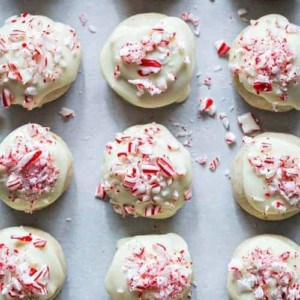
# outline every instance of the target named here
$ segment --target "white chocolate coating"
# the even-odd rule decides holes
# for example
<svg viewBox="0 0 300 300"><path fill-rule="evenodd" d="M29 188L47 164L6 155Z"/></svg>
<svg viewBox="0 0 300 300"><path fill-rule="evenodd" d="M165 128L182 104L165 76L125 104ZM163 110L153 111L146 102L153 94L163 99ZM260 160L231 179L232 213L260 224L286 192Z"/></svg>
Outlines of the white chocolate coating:
<svg viewBox="0 0 300 300"><path fill-rule="evenodd" d="M49 129L36 124L29 124L20 127L9 134L0 144L0 198L9 206L17 210L21 210L27 212L32 212L46 207L56 201L68 187L71 181L73 174L73 160L72 155L67 145L60 137L49 131Z"/></svg>
<svg viewBox="0 0 300 300"><path fill-rule="evenodd" d="M274 111L285 111L293 109L300 110L300 85L298 84L300 72L300 60L298 56L300 52L300 31L299 27L290 23L284 16L272 14L274 15L267 15L255 21L251 21L251 25L246 28L235 40L230 51L229 65L233 75L233 81L238 91L247 103L255 107L262 109Z"/></svg>
<svg viewBox="0 0 300 300"><path fill-rule="evenodd" d="M0 272L1 276L0 281L0 300L27 300L31 299L40 300L50 300L55 299L62 287L66 276L66 269L63 252L60 245L52 236L45 232L34 228L26 227L11 227L0 230L0 260L2 264Z"/></svg>
<svg viewBox="0 0 300 300"><path fill-rule="evenodd" d="M137 236L130 238L121 239L118 243L118 248L105 279L105 284L107 291L113 300L180 300L187 299L190 294L193 277L192 263L186 242L179 236L173 233L164 235L151 235Z"/></svg>
<svg viewBox="0 0 300 300"><path fill-rule="evenodd" d="M67 25L57 22L43 16L35 16L25 13L18 16L13 16L5 22L4 26L0 28L0 90L2 97L2 104L6 108L13 104L21 105L30 110L43 105L58 98L67 91L71 84L76 78L78 72L81 56L81 51L79 42L75 31Z"/></svg>
<svg viewBox="0 0 300 300"><path fill-rule="evenodd" d="M190 90L190 83L195 66L195 44L194 37L189 27L181 19L160 14L152 13L136 15L127 19L120 24L111 36L102 51L100 60L102 72L106 80L113 90L125 100L134 105L147 108L155 108L165 106L175 102L183 102L187 97Z"/></svg>
<svg viewBox="0 0 300 300"><path fill-rule="evenodd" d="M300 299L300 247L292 241L282 236L272 235L261 235L247 240L238 246L228 267L229 272L228 276L227 285L228 292L231 300L260 300L264 299L281 300L293 300Z"/></svg>
<svg viewBox="0 0 300 300"><path fill-rule="evenodd" d="M160 219L171 217L184 205L185 201L191 199L191 192L190 188L192 172L191 157L189 153L164 126L154 123L151 124L141 125L130 127L121 134L117 134L115 140L106 145L102 168L102 184L109 197L115 211L125 216L129 215Z"/></svg>
<svg viewBox="0 0 300 300"><path fill-rule="evenodd" d="M244 145L240 152L236 157L232 172L232 184L236 200L247 212L259 218L269 220L279 220L287 218L299 212L300 202L300 139L292 135L277 133L265 133L257 136Z"/></svg>

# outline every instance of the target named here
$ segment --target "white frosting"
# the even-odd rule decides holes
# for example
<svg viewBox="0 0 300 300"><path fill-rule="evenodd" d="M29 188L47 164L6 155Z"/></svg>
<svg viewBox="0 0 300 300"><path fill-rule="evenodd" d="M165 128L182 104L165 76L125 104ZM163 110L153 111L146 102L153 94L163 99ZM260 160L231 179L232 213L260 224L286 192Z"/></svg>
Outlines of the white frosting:
<svg viewBox="0 0 300 300"><path fill-rule="evenodd" d="M300 299L300 247L290 240L284 237L273 235L262 235L244 241L236 250L228 267L229 272L228 277L227 286L229 294L232 300L261 300L265 299L280 300L295 300Z"/></svg>
<svg viewBox="0 0 300 300"><path fill-rule="evenodd" d="M0 145L0 197L6 204L15 209L30 212L43 208L51 204L58 199L61 194L66 190L71 180L73 173L73 162L72 155L68 147L62 139L53 133L49 131L49 129L36 124L29 124L21 127L12 132L4 139Z"/></svg>
<svg viewBox="0 0 300 300"><path fill-rule="evenodd" d="M61 23L55 22L48 18L43 16L35 16L25 13L20 16L13 16L5 22L4 26L0 28L0 90L4 107L8 107L12 104L17 104L29 109L39 107L48 102L54 100L64 93L76 78L81 58L81 54L80 45L75 30Z"/></svg>
<svg viewBox="0 0 300 300"><path fill-rule="evenodd" d="M191 199L191 158L189 153L174 137L164 126L153 123L151 124L134 126L117 135L114 141L107 144L103 161L102 172L102 183L111 200L115 211L125 216L128 215L140 216L152 218L167 218L173 215L183 206L185 201Z"/></svg>
<svg viewBox="0 0 300 300"><path fill-rule="evenodd" d="M42 300L54 299L60 291L66 276L66 272L63 252L58 242L50 235L40 230L28 227L10 227L0 231L0 262L1 266L0 273L0 300L27 300L31 299Z"/></svg>
<svg viewBox="0 0 300 300"><path fill-rule="evenodd" d="M251 140L244 146L242 158L242 175L243 189L249 205L257 211L266 215L273 214L291 213L298 210L300 203L300 144L293 143L293 140L289 139L289 135L281 134L270 134L266 133L258 136Z"/></svg>
<svg viewBox="0 0 300 300"><path fill-rule="evenodd" d="M153 235L137 236L130 238L123 239L118 242L118 248L105 279L105 286L112 299L117 300L163 300L170 299L174 300L187 299L190 293L193 275L192 274L192 264L187 245L183 239L175 234L168 234L164 235Z"/></svg>
<svg viewBox="0 0 300 300"><path fill-rule="evenodd" d="M300 72L300 62L298 55L300 52L300 34L299 27L290 23L285 17L278 15L267 15L255 21L251 21L251 25L246 28L236 39L233 44L230 53L230 68L234 75L238 76L238 80L247 91L260 97L262 101L266 101L274 107L286 106L300 110L300 103L299 99L300 93L300 86L298 83Z"/></svg>
<svg viewBox="0 0 300 300"><path fill-rule="evenodd" d="M103 74L110 86L123 98L134 105L149 108L161 107L176 102L180 102L186 99L190 90L189 86L195 65L195 44L193 35L189 27L181 19L160 14L149 13L151 14L142 14L134 16L122 22L117 28L107 42L102 51L100 61Z"/></svg>

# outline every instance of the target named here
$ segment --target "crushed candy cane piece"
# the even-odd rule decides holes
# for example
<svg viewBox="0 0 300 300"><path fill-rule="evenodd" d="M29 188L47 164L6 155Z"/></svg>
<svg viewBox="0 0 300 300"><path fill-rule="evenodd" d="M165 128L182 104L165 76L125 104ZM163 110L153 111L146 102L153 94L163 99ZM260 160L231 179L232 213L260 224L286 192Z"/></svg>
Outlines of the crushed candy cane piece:
<svg viewBox="0 0 300 300"><path fill-rule="evenodd" d="M181 19L187 23L191 23L195 27L199 25L199 18L194 16L194 14L190 12L183 12L181 15Z"/></svg>
<svg viewBox="0 0 300 300"><path fill-rule="evenodd" d="M235 143L236 141L236 137L232 132L228 131L225 135L225 142L229 145L231 145Z"/></svg>
<svg viewBox="0 0 300 300"><path fill-rule="evenodd" d="M216 41L215 42L215 46L217 50L218 55L221 56L225 56L229 53L230 49L230 46L223 40L218 40Z"/></svg>
<svg viewBox="0 0 300 300"><path fill-rule="evenodd" d="M246 113L237 117L238 122L244 134L251 134L255 132L260 131L261 129L259 125L259 121L258 120L252 113L248 112L249 113Z"/></svg>
<svg viewBox="0 0 300 300"><path fill-rule="evenodd" d="M103 184L101 183L99 183L96 188L95 197L99 199L103 200L107 197L107 193L106 192Z"/></svg>
<svg viewBox="0 0 300 300"><path fill-rule="evenodd" d="M217 157L215 158L210 162L209 166L209 170L213 172L219 167L220 163L220 159L221 158Z"/></svg>
<svg viewBox="0 0 300 300"><path fill-rule="evenodd" d="M205 165L207 161L207 156L205 155L200 156L197 160L197 162L201 165Z"/></svg>
<svg viewBox="0 0 300 300"><path fill-rule="evenodd" d="M75 117L75 113L74 110L64 107L62 107L59 113L59 114L65 118L73 118Z"/></svg>
<svg viewBox="0 0 300 300"><path fill-rule="evenodd" d="M211 116L214 116L216 112L216 107L212 98L203 98L205 99L200 99L200 104L199 109L200 113L207 113Z"/></svg>
<svg viewBox="0 0 300 300"><path fill-rule="evenodd" d="M185 201L187 201L191 199L192 199L192 191L193 190L189 189L185 191L184 195Z"/></svg>
<svg viewBox="0 0 300 300"><path fill-rule="evenodd" d="M162 207L157 205L152 205L147 207L146 206L144 216L146 217L150 217L158 215L162 211Z"/></svg>
<svg viewBox="0 0 300 300"><path fill-rule="evenodd" d="M208 77L205 78L203 83L205 83L203 84L209 87L212 85L212 78L208 76Z"/></svg>
<svg viewBox="0 0 300 300"><path fill-rule="evenodd" d="M120 67L119 65L116 65L114 69L113 77L116 79L118 79L119 78L121 74Z"/></svg>

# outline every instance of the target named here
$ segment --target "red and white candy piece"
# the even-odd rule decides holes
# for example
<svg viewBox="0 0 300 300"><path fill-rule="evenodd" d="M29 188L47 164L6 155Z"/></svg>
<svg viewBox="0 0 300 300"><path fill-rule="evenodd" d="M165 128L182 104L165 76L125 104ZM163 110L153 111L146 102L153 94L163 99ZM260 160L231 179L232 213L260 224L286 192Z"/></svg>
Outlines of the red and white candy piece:
<svg viewBox="0 0 300 300"><path fill-rule="evenodd" d="M259 125L259 121L258 120L252 113L248 112L249 113L246 113L237 117L238 122L244 134L251 134L255 132L260 131L261 129Z"/></svg>
<svg viewBox="0 0 300 300"><path fill-rule="evenodd" d="M32 165L33 164L39 159L42 154L42 151L40 150L36 150L31 152L30 152L23 156L19 163L19 167L23 169L25 169Z"/></svg>
<svg viewBox="0 0 300 300"><path fill-rule="evenodd" d="M276 200L272 202L272 206L277 212L282 213L286 212L286 208L287 209L285 205L282 201L278 200Z"/></svg>
<svg viewBox="0 0 300 300"><path fill-rule="evenodd" d="M119 65L116 65L114 69L113 76L116 80L117 79L119 78L121 74L120 67Z"/></svg>
<svg viewBox="0 0 300 300"><path fill-rule="evenodd" d="M192 14L194 13L188 12L182 12L181 15L181 19L187 23L190 23L195 26L195 27L199 25L199 18L196 17Z"/></svg>
<svg viewBox="0 0 300 300"><path fill-rule="evenodd" d="M229 131L229 133L228 131L225 135L225 142L229 145L231 145L235 143L236 141L236 137L233 133Z"/></svg>
<svg viewBox="0 0 300 300"><path fill-rule="evenodd" d="M161 157L163 158L158 158L157 161L158 166L162 169L161 170L166 176L171 178L172 177L176 175L176 173L169 159L165 157Z"/></svg>
<svg viewBox="0 0 300 300"><path fill-rule="evenodd" d="M185 201L187 201L191 199L192 199L192 191L193 190L189 189L185 191L184 196Z"/></svg>
<svg viewBox="0 0 300 300"><path fill-rule="evenodd" d="M7 186L10 191L13 191L18 189L21 185L21 178L17 175L13 173L8 177L8 179L6 183Z"/></svg>
<svg viewBox="0 0 300 300"><path fill-rule="evenodd" d="M135 213L135 209L134 205L125 204L124 206L123 204L123 208L125 215L134 215Z"/></svg>
<svg viewBox="0 0 300 300"><path fill-rule="evenodd" d="M209 166L209 170L213 172L217 169L220 164L220 159L219 157L215 157L210 163Z"/></svg>
<svg viewBox="0 0 300 300"><path fill-rule="evenodd" d="M32 242L33 239L31 234L26 235L21 236L15 235L11 235L11 237L9 237L13 240L16 240L20 242Z"/></svg>
<svg viewBox="0 0 300 300"><path fill-rule="evenodd" d="M201 155L197 160L197 162L201 165L205 165L207 161L207 156L205 155Z"/></svg>
<svg viewBox="0 0 300 300"><path fill-rule="evenodd" d="M230 49L230 46L223 40L218 40L216 41L215 42L215 46L217 50L218 55L221 56L225 56L229 53Z"/></svg>
<svg viewBox="0 0 300 300"><path fill-rule="evenodd" d="M65 118L73 118L75 117L75 113L74 110L64 107L63 106L59 112L59 114Z"/></svg>
<svg viewBox="0 0 300 300"><path fill-rule="evenodd" d="M33 241L33 245L37 248L44 248L46 246L47 242L48 241L38 238L37 238Z"/></svg>
<svg viewBox="0 0 300 300"><path fill-rule="evenodd" d="M14 102L14 96L10 91L9 89L5 88L4 88L2 92L2 104L4 108L9 108L12 103Z"/></svg>
<svg viewBox="0 0 300 300"><path fill-rule="evenodd" d="M137 71L140 76L147 76L149 75L158 73L161 69L162 68L162 64L157 60L145 58L143 58L142 60L141 58L141 63L139 64L138 71Z"/></svg>
<svg viewBox="0 0 300 300"><path fill-rule="evenodd" d="M212 85L212 78L208 76L208 77L205 78L203 83L205 83L203 84L209 87Z"/></svg>
<svg viewBox="0 0 300 300"><path fill-rule="evenodd" d="M256 81L253 83L253 87L256 92L258 95L262 92L271 92L273 89L272 84L270 82Z"/></svg>
<svg viewBox="0 0 300 300"><path fill-rule="evenodd" d="M101 183L99 183L96 188L95 197L99 199L103 200L107 197L107 193L106 192L103 184Z"/></svg>
<svg viewBox="0 0 300 300"><path fill-rule="evenodd" d="M144 216L147 217L148 217L154 216L162 212L162 207L157 205L153 205L146 207L144 212Z"/></svg>
<svg viewBox="0 0 300 300"><path fill-rule="evenodd" d="M205 99L200 99L200 104L199 109L200 113L207 113L211 116L214 116L216 112L216 107L212 98L203 98Z"/></svg>

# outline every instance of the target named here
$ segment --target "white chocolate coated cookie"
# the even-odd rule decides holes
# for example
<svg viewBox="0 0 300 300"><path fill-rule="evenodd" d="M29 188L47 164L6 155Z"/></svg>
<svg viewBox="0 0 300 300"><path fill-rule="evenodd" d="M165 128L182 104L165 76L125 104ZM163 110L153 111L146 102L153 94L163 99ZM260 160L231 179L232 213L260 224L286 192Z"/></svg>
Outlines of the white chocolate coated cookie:
<svg viewBox="0 0 300 300"><path fill-rule="evenodd" d="M32 212L46 207L56 201L68 187L71 181L73 173L73 160L71 152L65 142L47 128L36 124L29 124L18 128L9 134L0 144L0 198L9 206L17 210L21 210L27 212Z"/></svg>
<svg viewBox="0 0 300 300"><path fill-rule="evenodd" d="M106 288L113 300L180 300L187 299L190 294L193 277L192 263L187 244L182 238L175 234L168 234L164 235L151 235L137 236L130 238L121 239L118 243L118 248L108 272L106 276L105 283Z"/></svg>
<svg viewBox="0 0 300 300"><path fill-rule="evenodd" d="M76 79L79 67L81 56L81 51L79 42L75 31L67 25L57 22L43 16L35 16L25 13L18 16L14 16L7 20L4 25L0 29L0 89L2 100L2 104L6 108L14 104L21 105L25 108L30 110L43 105L58 98L67 91L71 83Z"/></svg>
<svg viewBox="0 0 300 300"><path fill-rule="evenodd" d="M240 244L234 253L232 260L227 268L229 272L228 276L227 287L231 300L295 300L300 299L300 248L297 244L285 237L276 235L261 235L249 239Z"/></svg>
<svg viewBox="0 0 300 300"><path fill-rule="evenodd" d="M265 220L279 220L287 218L298 213L300 206L300 139L292 135L280 133L265 133L259 135L252 139L248 140L236 157L232 171L232 184L236 200L241 206L245 210L252 215Z"/></svg>
<svg viewBox="0 0 300 300"><path fill-rule="evenodd" d="M146 108L155 108L165 106L175 102L182 102L188 97L190 90L190 83L195 66L195 44L194 37L188 25L179 18L171 17L162 14L150 13L136 15L127 19L120 24L111 36L102 51L100 60L102 72L106 80L113 90L121 96L125 100L134 105Z"/></svg>
<svg viewBox="0 0 300 300"><path fill-rule="evenodd" d="M300 87L299 83L300 67L300 60L298 56L300 55L300 29L297 25L291 24L284 16L272 14L274 15L267 15L255 21L251 21L251 25L246 28L235 40L230 51L229 65L233 75L233 81L238 91L247 103L253 106L261 109L281 112L293 109L300 110Z"/></svg>
<svg viewBox="0 0 300 300"><path fill-rule="evenodd" d="M66 276L66 270L63 252L60 245L52 236L45 232L34 228L26 227L11 227L0 230L0 262L1 266L0 273L0 300L28 300L32 299L39 300L50 300L55 299L62 287Z"/></svg>
<svg viewBox="0 0 300 300"><path fill-rule="evenodd" d="M164 126L154 123L144 125L137 125L129 128L122 133L117 134L114 141L110 142L106 145L102 168L102 181L103 190L108 194L114 210L118 213L124 216L130 215L161 219L171 217L184 205L185 201L191 199L191 191L190 187L192 174L191 157L189 153Z"/></svg>

